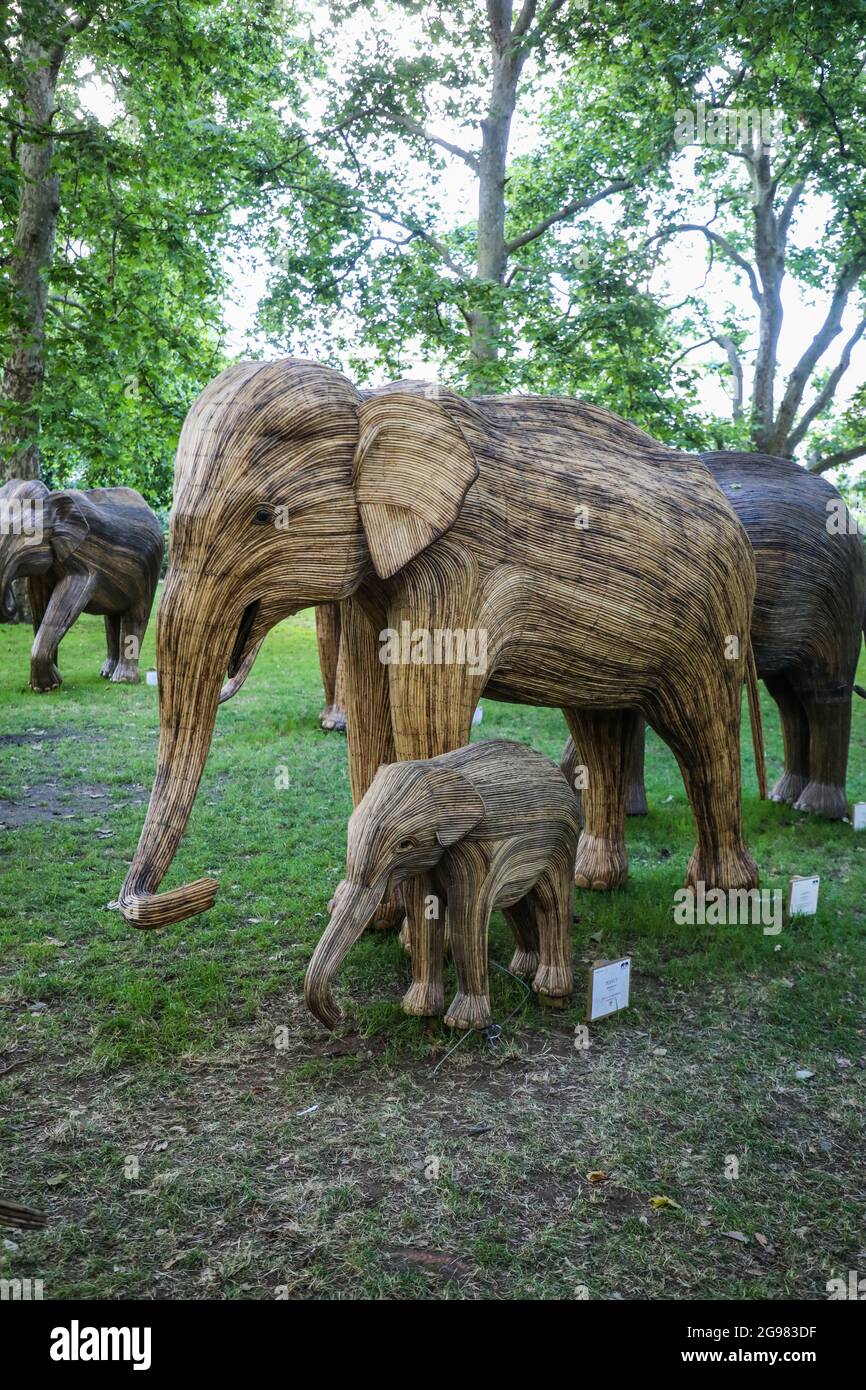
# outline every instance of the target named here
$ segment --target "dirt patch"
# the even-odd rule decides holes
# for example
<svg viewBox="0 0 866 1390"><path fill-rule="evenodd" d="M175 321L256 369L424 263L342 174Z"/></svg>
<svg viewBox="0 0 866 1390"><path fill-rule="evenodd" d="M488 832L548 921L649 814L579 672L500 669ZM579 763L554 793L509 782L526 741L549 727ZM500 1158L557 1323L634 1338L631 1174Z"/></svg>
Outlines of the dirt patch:
<svg viewBox="0 0 866 1390"><path fill-rule="evenodd" d="M46 781L23 788L20 799L0 799L0 827L7 830L19 828L35 823L55 820L99 817L117 810L146 802L149 794L143 786L132 784L125 788L111 787L102 783L68 785L60 782Z"/></svg>
<svg viewBox="0 0 866 1390"><path fill-rule="evenodd" d="M19 734L0 735L0 747L23 745L39 746L44 742L70 738L84 738L86 731L70 726L51 731L34 728ZM106 735L97 733L87 732L86 736L88 743L99 742L104 742Z"/></svg>

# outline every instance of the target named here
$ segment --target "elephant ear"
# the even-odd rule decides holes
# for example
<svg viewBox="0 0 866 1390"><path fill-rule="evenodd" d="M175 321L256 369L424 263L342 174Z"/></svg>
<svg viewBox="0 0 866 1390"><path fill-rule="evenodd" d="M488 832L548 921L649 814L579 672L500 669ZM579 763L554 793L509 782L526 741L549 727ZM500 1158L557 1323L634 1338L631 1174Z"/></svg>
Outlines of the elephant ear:
<svg viewBox="0 0 866 1390"><path fill-rule="evenodd" d="M480 473L476 458L463 433L437 400L397 391L369 397L360 407L360 434L354 462L355 494L374 567L379 578L389 578L449 530L457 520L466 494Z"/></svg>
<svg viewBox="0 0 866 1390"><path fill-rule="evenodd" d="M89 525L77 499L72 493L58 492L51 499L51 545L55 555L60 560L67 560L80 546L89 532Z"/></svg>
<svg viewBox="0 0 866 1390"><path fill-rule="evenodd" d="M454 845L474 828L485 817L486 809L479 793L463 775L451 768L434 765L429 768L434 802L434 817L438 842L445 848Z"/></svg>

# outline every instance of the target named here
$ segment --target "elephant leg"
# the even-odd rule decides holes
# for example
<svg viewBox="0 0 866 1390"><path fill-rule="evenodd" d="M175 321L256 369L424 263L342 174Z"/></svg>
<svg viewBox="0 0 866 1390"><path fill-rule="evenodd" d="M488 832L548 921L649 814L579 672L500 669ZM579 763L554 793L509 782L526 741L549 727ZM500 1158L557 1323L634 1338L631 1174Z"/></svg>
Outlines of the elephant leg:
<svg viewBox="0 0 866 1390"><path fill-rule="evenodd" d="M461 1030L487 1028L492 1022L489 994L488 969L488 934L491 905L490 894L484 890L487 868L475 846L466 845L464 853L452 856L452 872L448 886L448 916L451 950L456 973L458 990L447 1011L444 1022L447 1026Z"/></svg>
<svg viewBox="0 0 866 1390"><path fill-rule="evenodd" d="M107 650L107 658L103 665L100 673L103 678L109 678L117 665L120 654L120 619L117 615L106 614L104 618Z"/></svg>
<svg viewBox="0 0 866 1390"><path fill-rule="evenodd" d="M120 616L120 647L119 658L110 677L112 683L136 683L140 682L139 661L148 615L133 609Z"/></svg>
<svg viewBox="0 0 866 1390"><path fill-rule="evenodd" d="M341 645L345 662L346 676L348 753L349 774L353 805L357 806L369 787L380 765L397 761L392 728L388 670L379 659L379 642L376 628L360 606L351 598L343 604ZM370 923L373 929L398 928L405 915L400 891L380 907Z"/></svg>
<svg viewBox="0 0 866 1390"><path fill-rule="evenodd" d="M61 679L56 663L57 650L63 637L82 612L87 603L95 581L87 574L70 574L60 580L53 589L31 650L30 688L36 692L43 693L60 687Z"/></svg>
<svg viewBox="0 0 866 1390"><path fill-rule="evenodd" d="M622 710L602 711L568 708L565 713L575 747L577 765L585 767L585 786L582 791L583 831L578 842L574 881L578 887L603 890L621 886L626 880L628 863L624 835L626 776L638 717L634 712Z"/></svg>
<svg viewBox="0 0 866 1390"><path fill-rule="evenodd" d="M539 965L539 941L537 915L524 897L502 912L512 931L515 941L516 948L509 965L509 972L523 979L531 979L535 974Z"/></svg>
<svg viewBox="0 0 866 1390"><path fill-rule="evenodd" d="M444 995L443 972L445 913L431 875L422 874L407 880L401 887L411 945L412 982L402 1001L404 1012L418 1016L437 1016L444 1012Z"/></svg>
<svg viewBox="0 0 866 1390"><path fill-rule="evenodd" d="M697 844L687 868L686 885L694 887L702 881L708 889L749 889L759 885L758 867L744 841L742 828L740 747L741 683L729 680L716 685L712 692L690 687L687 705L680 690L675 706L650 719L653 726L673 750L681 770L697 828Z"/></svg>
<svg viewBox="0 0 866 1390"><path fill-rule="evenodd" d="M343 688L345 660L342 649L342 616L340 603L318 605L315 610L318 649L320 666L325 698L325 704L319 716L321 727L327 731L335 730L346 731L345 693Z"/></svg>
<svg viewBox="0 0 866 1390"><path fill-rule="evenodd" d="M46 576L29 576L26 582L28 587L31 618L34 636L38 634L53 591L53 582ZM53 666L57 668L57 648L55 647L50 657Z"/></svg>
<svg viewBox="0 0 866 1390"><path fill-rule="evenodd" d="M778 676L765 678L765 686L779 708L783 739L783 771L771 793L771 801L794 804L809 782L809 726L805 711L786 677Z"/></svg>
<svg viewBox="0 0 866 1390"><path fill-rule="evenodd" d="M794 810L812 812L831 819L840 819L848 815L848 804L845 786L851 722L851 696L825 700L802 697L809 728L809 781L794 804Z"/></svg>
<svg viewBox="0 0 866 1390"><path fill-rule="evenodd" d="M532 981L532 988L542 999L561 1000L570 997L574 988L571 937L573 894L573 880L570 861L573 856L569 853L559 865L552 865L544 872L527 898L535 915L539 944L539 965Z"/></svg>
<svg viewBox="0 0 866 1390"><path fill-rule="evenodd" d="M470 743L472 715L487 681L487 672L470 669L469 662L438 663L434 660L417 664L396 662L380 668L389 674L390 705L394 736L394 750L397 760L433 758ZM409 1011L423 1013L424 1000L434 1004L443 997L442 964L445 922L432 924L422 918L417 897L411 902L404 885L403 890L413 971L413 985L407 997ZM407 612L410 630L444 628L467 630L473 623L462 614L432 614L420 608L417 613ZM351 741L353 724L350 704L349 735ZM430 1008L429 1012L441 1012L441 1008Z"/></svg>
<svg viewBox="0 0 866 1390"><path fill-rule="evenodd" d="M27 581L34 638L36 635L43 620L54 587L52 581L45 575L29 576ZM56 661L56 649L53 657Z"/></svg>
<svg viewBox="0 0 866 1390"><path fill-rule="evenodd" d="M631 754L627 770L626 812L628 816L648 815L644 776L646 729L646 722L638 715L634 737L631 747Z"/></svg>

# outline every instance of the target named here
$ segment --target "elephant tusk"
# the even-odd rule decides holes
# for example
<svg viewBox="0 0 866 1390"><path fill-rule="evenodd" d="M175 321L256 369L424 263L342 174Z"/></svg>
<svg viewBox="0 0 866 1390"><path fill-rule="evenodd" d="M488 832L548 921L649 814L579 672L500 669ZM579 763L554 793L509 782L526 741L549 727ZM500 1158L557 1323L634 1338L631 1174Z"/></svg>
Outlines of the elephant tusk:
<svg viewBox="0 0 866 1390"><path fill-rule="evenodd" d="M224 703L233 697L244 683L256 659L264 638L262 638L245 655L232 676L223 684L219 698L219 704Z"/></svg>

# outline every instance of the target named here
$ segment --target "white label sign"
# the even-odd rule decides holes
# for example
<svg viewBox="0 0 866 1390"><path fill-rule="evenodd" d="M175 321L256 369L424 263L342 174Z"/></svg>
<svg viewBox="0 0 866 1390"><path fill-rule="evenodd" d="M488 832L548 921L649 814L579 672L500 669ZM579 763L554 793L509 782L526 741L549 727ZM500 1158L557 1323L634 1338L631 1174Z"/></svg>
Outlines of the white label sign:
<svg viewBox="0 0 866 1390"><path fill-rule="evenodd" d="M590 976L590 996L589 1021L600 1019L628 1006L630 985L630 957L591 967Z"/></svg>
<svg viewBox="0 0 866 1390"><path fill-rule="evenodd" d="M810 877L796 876L789 881L788 902L788 911L790 916L801 915L814 915L817 911L820 877Z"/></svg>
<svg viewBox="0 0 866 1390"><path fill-rule="evenodd" d="M853 812L853 828L856 830L866 830L866 802L854 803Z"/></svg>

